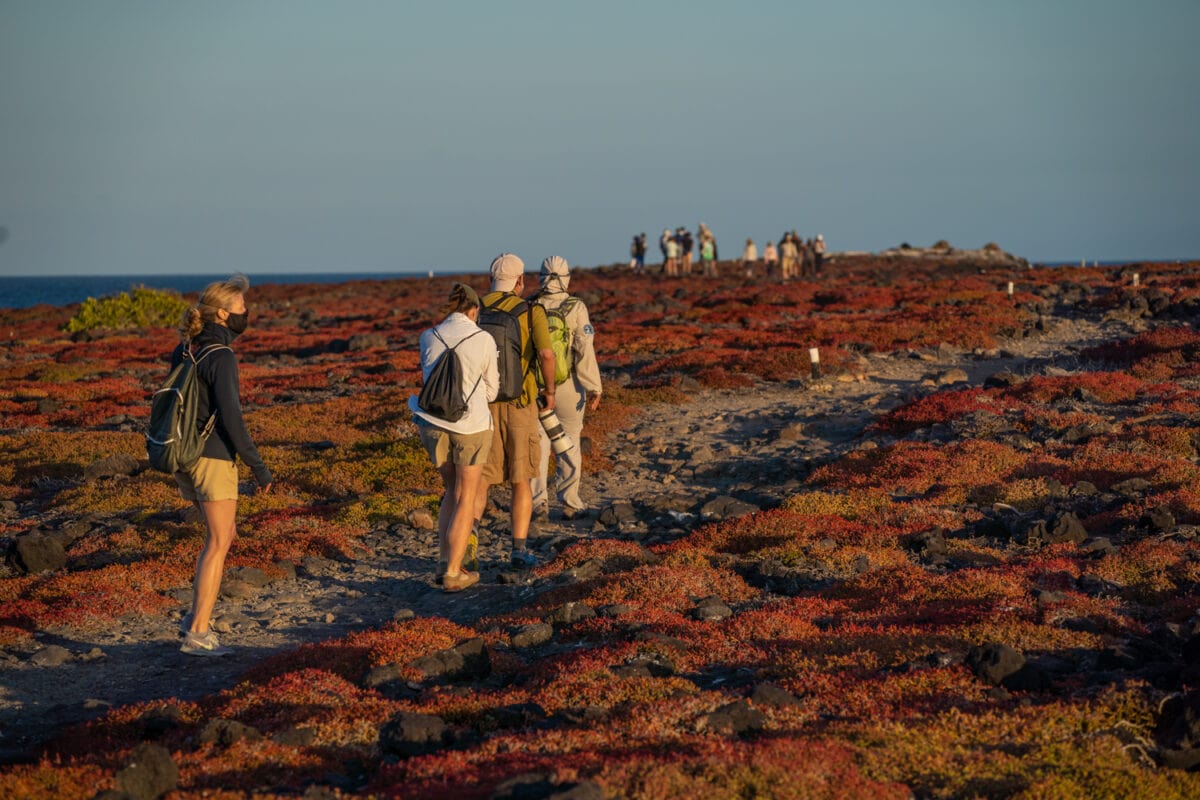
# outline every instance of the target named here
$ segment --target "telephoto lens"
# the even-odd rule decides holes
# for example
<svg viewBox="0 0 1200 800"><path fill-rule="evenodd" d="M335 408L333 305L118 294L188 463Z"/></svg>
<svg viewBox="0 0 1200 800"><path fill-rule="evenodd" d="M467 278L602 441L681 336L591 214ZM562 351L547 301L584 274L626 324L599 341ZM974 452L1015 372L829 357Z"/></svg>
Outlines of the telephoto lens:
<svg viewBox="0 0 1200 800"><path fill-rule="evenodd" d="M552 409L541 408L538 415L539 420L550 442L555 454L561 454L571 449L573 445L572 440L565 432L557 415ZM543 405L539 396L539 406Z"/></svg>

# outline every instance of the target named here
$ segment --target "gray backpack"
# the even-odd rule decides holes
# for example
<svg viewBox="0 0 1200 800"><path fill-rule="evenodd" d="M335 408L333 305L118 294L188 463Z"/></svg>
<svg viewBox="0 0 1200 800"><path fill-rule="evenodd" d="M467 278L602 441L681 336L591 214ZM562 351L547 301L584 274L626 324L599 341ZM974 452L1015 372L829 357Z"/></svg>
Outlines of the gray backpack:
<svg viewBox="0 0 1200 800"><path fill-rule="evenodd" d="M206 442L216 423L216 414L212 413L201 428L198 424L199 393L204 390L197 374L198 363L216 350L232 350L224 345L209 345L195 357L188 346L183 347L183 360L171 371L162 387L153 394L150 418L146 434L146 447L150 465L156 470L167 473L186 471L195 465L201 456Z"/></svg>

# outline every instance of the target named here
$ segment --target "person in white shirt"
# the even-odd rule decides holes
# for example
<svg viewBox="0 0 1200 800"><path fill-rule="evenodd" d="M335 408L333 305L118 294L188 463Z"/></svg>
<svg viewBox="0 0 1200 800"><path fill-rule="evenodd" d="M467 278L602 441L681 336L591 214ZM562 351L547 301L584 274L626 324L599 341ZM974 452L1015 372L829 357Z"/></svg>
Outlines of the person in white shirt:
<svg viewBox="0 0 1200 800"><path fill-rule="evenodd" d="M498 355L495 340L477 325L480 303L479 295L466 284L455 283L446 304L441 310L445 316L440 324L423 332L420 338L420 354L424 380L428 380L433 367L447 348L453 348L459 361L467 409L461 418L452 422L429 414L419 407L417 395L409 398L409 406L417 423L421 441L442 478L445 488L438 517L439 549L438 578L447 592L459 591L479 582L479 573L464 568L474 517L474 499L482 477L492 440L492 416L487 403L495 399L499 388Z"/></svg>

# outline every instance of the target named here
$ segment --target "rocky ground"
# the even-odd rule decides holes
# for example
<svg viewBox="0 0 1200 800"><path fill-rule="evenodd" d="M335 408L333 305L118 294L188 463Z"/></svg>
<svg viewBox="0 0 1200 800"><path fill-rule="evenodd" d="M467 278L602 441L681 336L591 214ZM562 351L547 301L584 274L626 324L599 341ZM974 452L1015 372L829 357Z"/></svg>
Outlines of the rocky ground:
<svg viewBox="0 0 1200 800"><path fill-rule="evenodd" d="M1037 336L1014 341L996 350L965 352L951 348L866 357L856 374L736 390L711 391L693 387L685 404L650 405L606 447L614 469L586 477L585 493L597 511L591 520L564 520L555 512L534 527L534 547L547 559L577 537L618 535L652 543L674 538L700 522L774 506L794 491L813 466L884 438L865 430L875 416L920 394L954 383L978 384L993 373L1058 374L1082 368L1077 353L1096 342L1130 335L1132 322L1057 321ZM482 585L463 594L445 595L433 584L434 532L404 525L376 531L362 541L366 548L352 560L306 559L293 577L271 582L255 569L229 572L213 626L237 652L225 659L193 659L178 652L178 623L191 589L182 585L174 592L181 606L163 617L128 617L99 632L68 629L40 632L30 648L0 653L0 762L28 759L63 726L97 716L112 706L169 697L196 698L234 685L248 667L275 653L413 615L441 616L462 624L518 606L556 583L556 577L508 572L506 522L498 512L481 542Z"/></svg>

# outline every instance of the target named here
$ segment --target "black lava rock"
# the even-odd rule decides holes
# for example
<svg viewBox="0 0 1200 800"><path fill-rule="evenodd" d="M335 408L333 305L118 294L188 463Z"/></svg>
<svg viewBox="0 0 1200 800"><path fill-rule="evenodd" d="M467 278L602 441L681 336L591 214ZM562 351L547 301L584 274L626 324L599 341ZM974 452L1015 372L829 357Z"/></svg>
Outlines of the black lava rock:
<svg viewBox="0 0 1200 800"><path fill-rule="evenodd" d="M134 800L154 800L177 788L179 775L178 768L167 749L160 745L144 743L135 748L126 764L115 776L117 788Z"/></svg>

